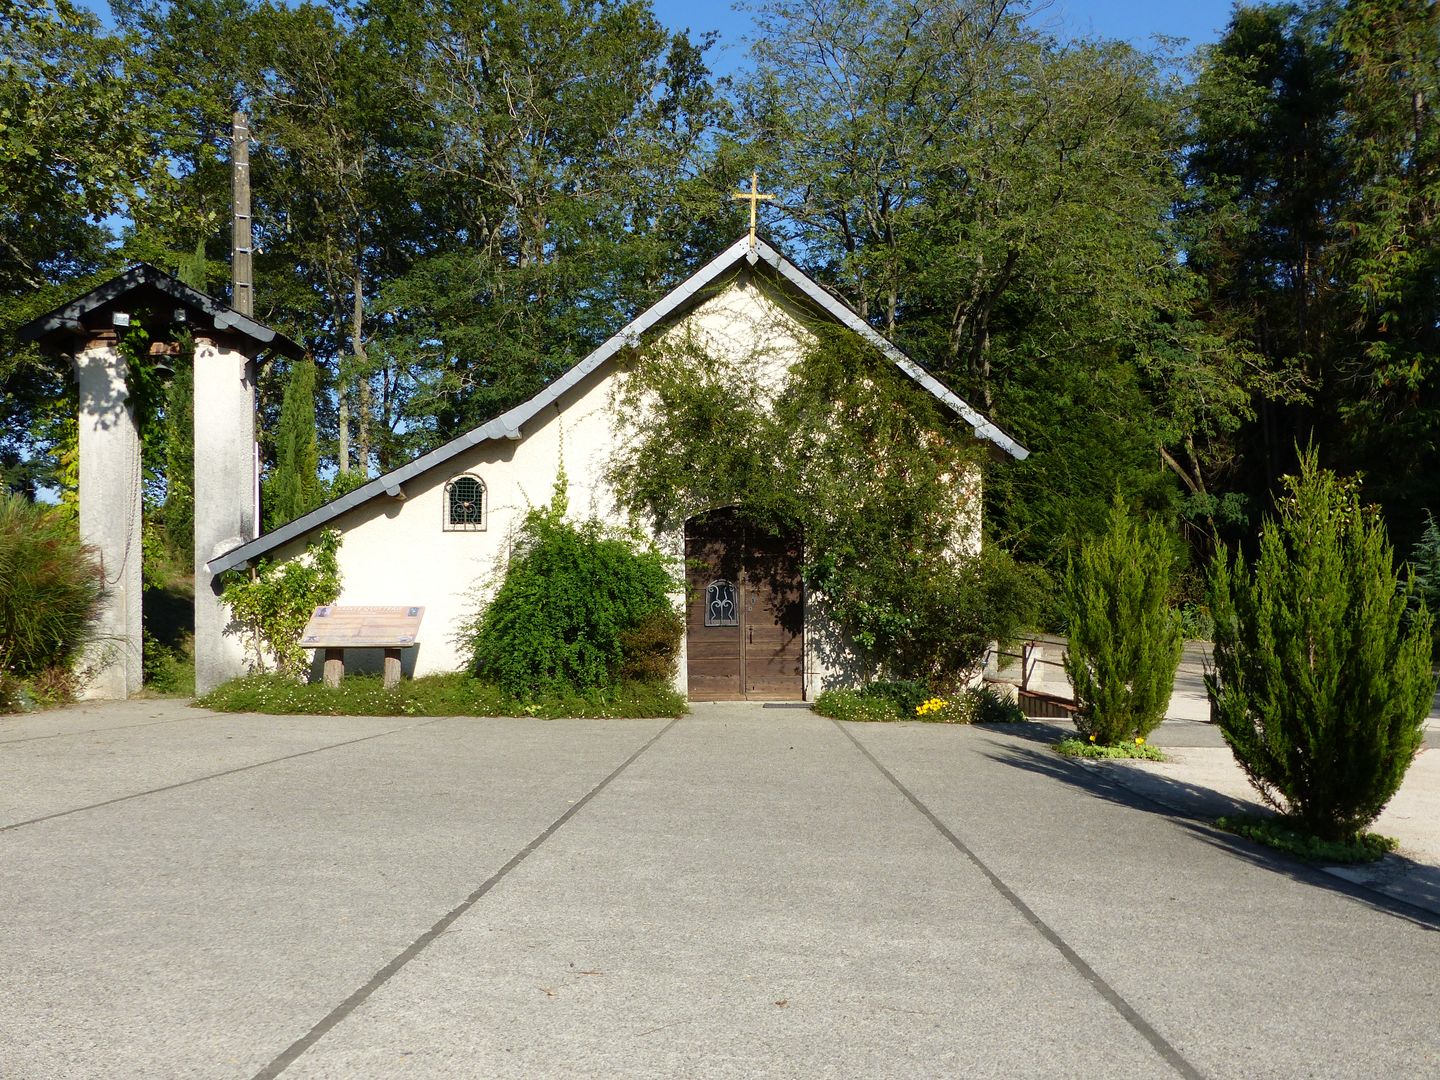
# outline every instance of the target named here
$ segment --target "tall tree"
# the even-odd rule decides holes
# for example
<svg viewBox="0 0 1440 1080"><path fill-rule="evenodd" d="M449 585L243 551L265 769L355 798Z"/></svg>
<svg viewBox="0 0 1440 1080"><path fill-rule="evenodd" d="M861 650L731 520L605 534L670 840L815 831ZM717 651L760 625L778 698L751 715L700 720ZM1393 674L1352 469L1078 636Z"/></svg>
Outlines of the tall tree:
<svg viewBox="0 0 1440 1080"><path fill-rule="evenodd" d="M1346 60L1342 76L1346 120L1338 140L1350 171L1351 196L1339 214L1335 274L1348 290L1353 309L1354 350L1344 374L1361 388L1359 400L1348 412L1347 444L1356 465L1366 469L1396 531L1408 539L1420 534L1425 507L1440 504L1440 275L1440 6L1431 0L1349 0L1335 22L1335 39Z"/></svg>
<svg viewBox="0 0 1440 1080"><path fill-rule="evenodd" d="M1341 120L1340 58L1328 40L1332 9L1284 4L1238 8L1220 41L1205 53L1196 86L1192 143L1187 164L1188 193L1181 215L1187 231L1188 267L1203 280L1197 313L1215 333L1237 342L1250 361L1253 418L1229 453L1213 446L1214 481L1238 488L1249 508L1263 506L1272 485L1292 466L1296 445L1308 441L1323 419L1315 405L1332 399L1337 377L1337 347L1345 321L1343 290L1331 274L1332 214L1345 189L1343 162L1335 144Z"/></svg>
<svg viewBox="0 0 1440 1080"><path fill-rule="evenodd" d="M1173 160L1180 138L1174 92L1156 60L1116 43L1061 44L1030 24L1026 6L1002 0L775 0L761 9L756 51L760 79L746 106L758 135L751 150L775 176L785 216L780 231L857 310L984 408L1036 452L1021 470L998 469L989 487L993 524L1035 556L1051 557L1077 524L1099 522L1117 485L1156 504L1169 502L1173 485L1156 466L1169 433L1153 397L1167 391L1169 370L1209 363L1176 315L1183 312L1178 260L1165 220L1176 193Z"/></svg>
<svg viewBox="0 0 1440 1080"><path fill-rule="evenodd" d="M53 462L46 451L64 430L65 373L32 348L21 347L12 335L13 328L63 301L66 295L112 262L105 219L128 208L143 157L142 122L121 69L128 42L105 32L94 16L65 0L11 0L0 23L0 485L31 494L51 475Z"/></svg>
<svg viewBox="0 0 1440 1080"><path fill-rule="evenodd" d="M306 358L292 362L288 371L278 425L274 435L275 465L266 479L263 492L263 516L266 529L271 529L297 518L320 505L324 500L324 490L319 477L319 452L315 411L316 371L313 361Z"/></svg>
<svg viewBox="0 0 1440 1080"><path fill-rule="evenodd" d="M443 228L411 270L382 291L382 317L400 329L386 344L426 373L409 420L439 439L523 399L609 334L698 254L710 254L717 242L713 223L734 215L709 152L709 138L726 113L700 57L706 43L666 33L642 0L476 2L463 5L372 0L362 9L407 74L408 110L440 138L426 161L421 198Z"/></svg>

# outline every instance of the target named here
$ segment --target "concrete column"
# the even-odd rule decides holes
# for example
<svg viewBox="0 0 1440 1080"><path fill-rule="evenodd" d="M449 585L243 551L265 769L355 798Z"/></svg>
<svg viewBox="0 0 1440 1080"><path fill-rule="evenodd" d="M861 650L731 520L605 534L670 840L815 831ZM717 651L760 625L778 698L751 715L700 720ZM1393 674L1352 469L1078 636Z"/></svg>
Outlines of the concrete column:
<svg viewBox="0 0 1440 1080"><path fill-rule="evenodd" d="M114 334L97 334L73 357L78 390L79 520L81 541L94 548L100 561L106 592L98 625L99 639L82 658L80 669L91 676L81 693L85 699L123 699L140 689L142 680L142 626L141 463L140 438L126 383L128 367L117 348Z"/></svg>
<svg viewBox="0 0 1440 1080"><path fill-rule="evenodd" d="M258 512L256 475L254 364L226 338L197 337L195 342L194 379L195 456L194 461L194 528L196 571L195 644L197 693L204 694L221 683L246 672L243 641L232 625L230 609L220 601L218 584L206 571L206 563L216 556L256 537Z"/></svg>

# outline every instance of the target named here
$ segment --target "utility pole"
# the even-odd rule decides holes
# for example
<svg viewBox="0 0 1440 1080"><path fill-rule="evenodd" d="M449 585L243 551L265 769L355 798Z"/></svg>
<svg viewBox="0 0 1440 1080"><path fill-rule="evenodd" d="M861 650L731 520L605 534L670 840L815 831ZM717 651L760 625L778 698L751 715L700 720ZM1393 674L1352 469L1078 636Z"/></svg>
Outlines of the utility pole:
<svg viewBox="0 0 1440 1080"><path fill-rule="evenodd" d="M254 317L253 239L251 211L251 186L249 160L249 133L246 115L237 111L233 117L232 140L232 171L233 213L232 246L232 308L242 314Z"/></svg>

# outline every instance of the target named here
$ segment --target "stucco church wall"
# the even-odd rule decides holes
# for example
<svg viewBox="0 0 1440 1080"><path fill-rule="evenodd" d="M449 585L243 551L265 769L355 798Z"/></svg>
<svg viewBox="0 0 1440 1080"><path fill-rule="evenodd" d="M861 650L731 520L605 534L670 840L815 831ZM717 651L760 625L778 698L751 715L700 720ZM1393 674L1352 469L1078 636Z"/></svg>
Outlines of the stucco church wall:
<svg viewBox="0 0 1440 1080"><path fill-rule="evenodd" d="M467 658L455 635L476 610L477 590L495 585L513 538L529 509L548 503L563 464L570 510L574 517L594 516L615 525L627 524L604 475L624 433L617 430L616 378L623 378L624 364L610 362L569 390L557 402L526 423L520 439L486 441L405 484L402 499L380 496L333 521L344 537L339 555L344 585L338 604L426 606L417 648L406 651L405 671L416 676L461 669ZM752 379L772 392L780 387L810 338L799 321L743 276L661 333L666 336L693 334L713 354L757 365ZM853 684L860 676L850 651L824 611L823 597L807 599L805 680L807 699L829 686ZM446 482L465 473L478 477L486 487L483 531L445 531ZM348 670L380 669L379 652L347 656ZM683 537L670 535L656 538L662 548L678 560L683 559ZM298 541L275 552L278 558L294 557L305 549ZM675 685L685 690L685 665L683 652Z"/></svg>

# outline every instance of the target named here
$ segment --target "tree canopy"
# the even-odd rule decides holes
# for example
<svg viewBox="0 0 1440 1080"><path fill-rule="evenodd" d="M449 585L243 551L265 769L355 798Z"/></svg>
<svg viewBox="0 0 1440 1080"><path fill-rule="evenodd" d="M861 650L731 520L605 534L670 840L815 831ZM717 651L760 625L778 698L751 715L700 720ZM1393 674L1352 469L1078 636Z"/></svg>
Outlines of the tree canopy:
<svg viewBox="0 0 1440 1080"><path fill-rule="evenodd" d="M744 229L744 210L728 196L753 168L776 195L763 224L793 259L1034 451L1028 462L987 464L987 529L1018 555L1054 566L1102 522L1114 495L1180 525L1198 554L1249 535L1301 446L1315 440L1327 466L1360 473L1404 549L1440 500L1440 127L1440 8L1430 0L1333 0L1237 6L1217 43L1186 54L1142 51L1117 41L1059 39L1027 4L1010 0L761 0L748 77L737 87L708 70L714 39L665 29L646 0L113 0L111 28L66 0L11 0L0 34L0 474L6 487L31 495L64 479L65 371L13 339L15 326L131 260L147 259L223 296L229 243L228 141L232 112L246 111L252 131L258 316L303 342L316 362L318 447L324 471L366 477L430 448L533 393ZM282 370L261 384L268 469L291 443L278 437Z"/></svg>

